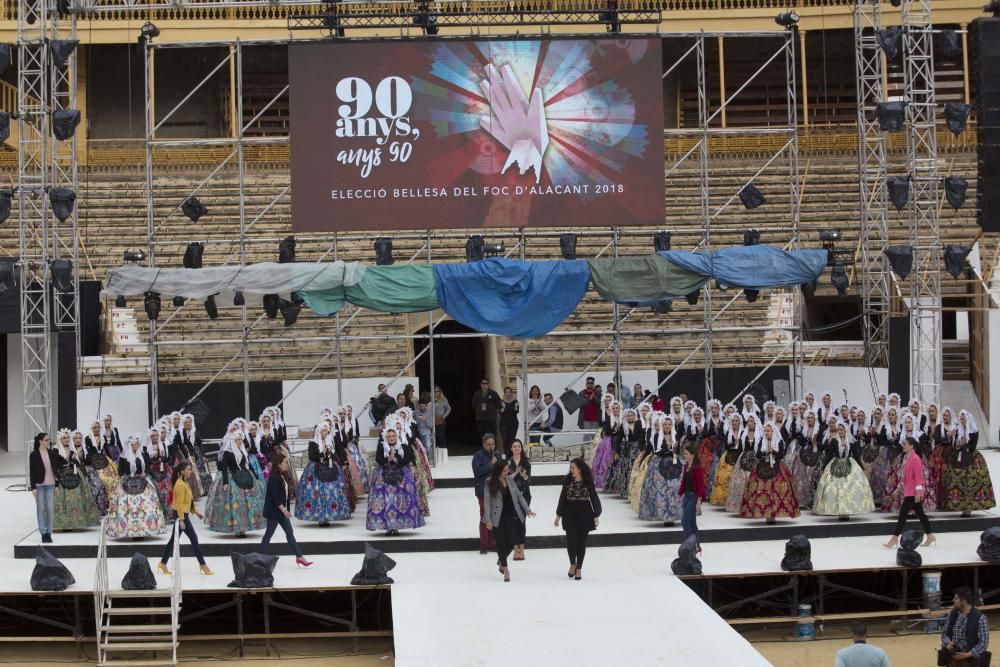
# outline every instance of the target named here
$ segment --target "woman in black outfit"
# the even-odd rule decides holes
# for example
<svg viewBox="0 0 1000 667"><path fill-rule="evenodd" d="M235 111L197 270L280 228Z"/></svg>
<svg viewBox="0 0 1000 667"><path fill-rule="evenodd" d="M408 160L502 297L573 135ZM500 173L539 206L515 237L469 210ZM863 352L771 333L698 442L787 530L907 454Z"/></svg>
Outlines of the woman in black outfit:
<svg viewBox="0 0 1000 667"><path fill-rule="evenodd" d="M288 470L289 466L287 456L279 450L275 450L271 461L263 512L264 517L267 521L266 528L261 544L263 553L267 553L267 547L278 526L284 531L286 539L296 556L296 566L308 568L314 564L306 559L294 536L293 530L290 519L292 514L288 509L289 504L287 482Z"/></svg>
<svg viewBox="0 0 1000 667"><path fill-rule="evenodd" d="M514 481L505 461L497 460L493 465L490 477L484 485L484 514L482 519L488 530L492 530L495 535L499 570L507 583L511 580L507 559L514 547L519 526L525 522L527 518L535 516L527 502L523 497Z"/></svg>
<svg viewBox="0 0 1000 667"><path fill-rule="evenodd" d="M575 458L570 463L570 469L564 481L560 495L554 525L559 528L561 519L567 536L567 546L570 562L569 578L582 579L582 564L584 560L587 538L590 531L597 528L602 508L590 468L582 458Z"/></svg>
<svg viewBox="0 0 1000 667"><path fill-rule="evenodd" d="M511 387L505 387L499 420L499 428L503 448L509 456L512 450L512 444L516 436L519 424L518 422L519 404Z"/></svg>
<svg viewBox="0 0 1000 667"><path fill-rule="evenodd" d="M524 499L530 506L531 500L530 481L531 463L524 449L523 443L520 439L514 438L511 443L511 456L507 463L513 480ZM521 521L517 526L513 560L525 560L524 548L526 537L526 522Z"/></svg>

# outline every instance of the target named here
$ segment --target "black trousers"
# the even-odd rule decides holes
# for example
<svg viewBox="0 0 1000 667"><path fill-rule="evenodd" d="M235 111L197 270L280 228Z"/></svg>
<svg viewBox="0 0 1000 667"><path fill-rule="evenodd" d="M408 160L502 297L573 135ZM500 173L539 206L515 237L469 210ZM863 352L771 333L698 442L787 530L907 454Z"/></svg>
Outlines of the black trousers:
<svg viewBox="0 0 1000 667"><path fill-rule="evenodd" d="M487 434L491 434L499 437L497 419L492 419L490 420L476 420L477 428L480 438Z"/></svg>
<svg viewBox="0 0 1000 667"><path fill-rule="evenodd" d="M564 526L567 539L567 548L570 564L578 567L582 567L586 550L586 545L590 529L579 527L574 525Z"/></svg>
<svg viewBox="0 0 1000 667"><path fill-rule="evenodd" d="M204 565L205 563L200 547L199 541L190 517L184 521L184 527L181 532L187 535L195 555L200 565ZM173 551L173 532L171 529L171 535L169 540L165 547L160 563L166 564L172 555Z"/></svg>
<svg viewBox="0 0 1000 667"><path fill-rule="evenodd" d="M515 543L517 545L524 545L526 537L526 522L527 516L523 522L515 516L516 522L517 521ZM530 506L531 498L530 491L525 494L525 499Z"/></svg>
<svg viewBox="0 0 1000 667"><path fill-rule="evenodd" d="M500 434L503 444L504 451L508 454L510 454L512 449L512 443L516 436L518 428L518 424L500 424Z"/></svg>
<svg viewBox="0 0 1000 667"><path fill-rule="evenodd" d="M501 516L500 525L495 525L493 531L495 536L497 552L501 567L507 567L508 563L508 558L511 553L516 542L517 524L521 523L516 514L512 513L509 515L505 512Z"/></svg>
<svg viewBox="0 0 1000 667"><path fill-rule="evenodd" d="M303 558L303 553L295 538L290 520L283 515L278 519L267 518L266 529L261 544L263 548L262 552L266 554L268 545L278 526L282 528L286 536L286 540L298 558Z"/></svg>
<svg viewBox="0 0 1000 667"><path fill-rule="evenodd" d="M905 526L909 512L913 510L920 522L922 528L926 534L932 533L930 523L923 509L923 502L917 503L914 496L905 496L903 501L894 533L897 537L901 535Z"/></svg>

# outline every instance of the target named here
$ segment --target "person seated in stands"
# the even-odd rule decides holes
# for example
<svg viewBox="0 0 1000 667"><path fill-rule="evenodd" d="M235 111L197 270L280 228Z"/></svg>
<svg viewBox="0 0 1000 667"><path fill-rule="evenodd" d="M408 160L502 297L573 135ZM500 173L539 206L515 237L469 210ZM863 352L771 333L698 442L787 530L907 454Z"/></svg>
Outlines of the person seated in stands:
<svg viewBox="0 0 1000 667"><path fill-rule="evenodd" d="M547 408L547 415L542 423L541 431L551 434L561 432L563 428L563 411L559 403L555 401L552 393L544 393L544 401ZM552 435L548 435L544 437L545 445L551 446Z"/></svg>

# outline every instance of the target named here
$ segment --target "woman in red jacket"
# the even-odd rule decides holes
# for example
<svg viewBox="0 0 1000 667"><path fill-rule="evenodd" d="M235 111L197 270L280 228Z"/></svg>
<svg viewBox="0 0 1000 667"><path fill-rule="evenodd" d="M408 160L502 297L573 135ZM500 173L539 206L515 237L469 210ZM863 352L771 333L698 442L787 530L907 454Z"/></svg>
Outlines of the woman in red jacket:
<svg viewBox="0 0 1000 667"><path fill-rule="evenodd" d="M923 546L930 546L936 542L928 519L923 509L924 492L926 484L923 463L919 455L914 451L918 443L913 437L903 439L902 443L904 462L902 466L903 488L903 500L897 524L892 539L882 546L888 549L896 547L905 526L908 514L912 509L920 522L926 536Z"/></svg>
<svg viewBox="0 0 1000 667"><path fill-rule="evenodd" d="M682 505L681 525L684 540L693 534L698 542L698 531L696 518L705 494L705 474L698 455L698 445L691 443L684 448L683 456L685 463L685 468L679 489ZM696 553L701 553L700 542Z"/></svg>

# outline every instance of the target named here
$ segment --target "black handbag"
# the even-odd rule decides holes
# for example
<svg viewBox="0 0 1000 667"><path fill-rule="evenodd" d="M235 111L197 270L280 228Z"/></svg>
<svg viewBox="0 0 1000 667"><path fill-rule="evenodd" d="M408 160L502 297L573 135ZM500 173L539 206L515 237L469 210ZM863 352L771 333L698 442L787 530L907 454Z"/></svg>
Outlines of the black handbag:
<svg viewBox="0 0 1000 667"><path fill-rule="evenodd" d="M108 465L109 461L107 456L100 452L92 451L86 456L86 465L87 465L96 470L104 469Z"/></svg>
<svg viewBox="0 0 1000 667"><path fill-rule="evenodd" d="M59 485L65 489L70 490L76 489L80 484L80 478L74 471L73 466L66 466L59 471L58 476Z"/></svg>
<svg viewBox="0 0 1000 667"><path fill-rule="evenodd" d="M728 449L725 454L725 460L726 464L731 466L735 466L739 460L741 451L737 449Z"/></svg>
<svg viewBox="0 0 1000 667"><path fill-rule="evenodd" d="M337 467L333 465L328 465L321 462L316 464L314 470L317 480L322 483L329 483L336 482L339 478L339 471Z"/></svg>
<svg viewBox="0 0 1000 667"><path fill-rule="evenodd" d="M254 485L253 475L247 470L238 469L232 474L232 478L237 487L243 490L249 490L253 489Z"/></svg>
<svg viewBox="0 0 1000 667"><path fill-rule="evenodd" d="M774 479L777 476L779 464L770 462L766 459L758 462L755 468L756 473L759 479L767 481Z"/></svg>
<svg viewBox="0 0 1000 667"><path fill-rule="evenodd" d="M662 457L658 464L658 468L659 472L665 479L670 480L679 479L682 472L682 464L673 460L673 457L669 456L665 457Z"/></svg>
<svg viewBox="0 0 1000 667"><path fill-rule="evenodd" d="M940 648L937 652L937 661L936 665L939 667L948 667L950 664L953 655L952 651L944 648Z"/></svg>
<svg viewBox="0 0 1000 667"><path fill-rule="evenodd" d="M398 486L403 483L404 477L402 466L394 464L388 464L383 467L383 479L386 485Z"/></svg>
<svg viewBox="0 0 1000 667"><path fill-rule="evenodd" d="M141 495L145 490L148 482L144 476L127 476L122 481L122 489L129 495Z"/></svg>
<svg viewBox="0 0 1000 667"><path fill-rule="evenodd" d="M757 461L755 456L748 452L746 452L739 458L739 464L741 469L746 472L751 472L757 467Z"/></svg>
<svg viewBox="0 0 1000 667"><path fill-rule="evenodd" d="M830 470L832 475L837 478L846 478L851 472L850 459L834 458L830 464Z"/></svg>
<svg viewBox="0 0 1000 667"><path fill-rule="evenodd" d="M809 446L800 450L799 457L800 462L805 466L810 468L815 467L819 464L820 456L818 451L813 447Z"/></svg>
<svg viewBox="0 0 1000 667"><path fill-rule="evenodd" d="M879 452L879 446L874 442L868 442L862 450L862 460L864 463L871 464L876 460Z"/></svg>

